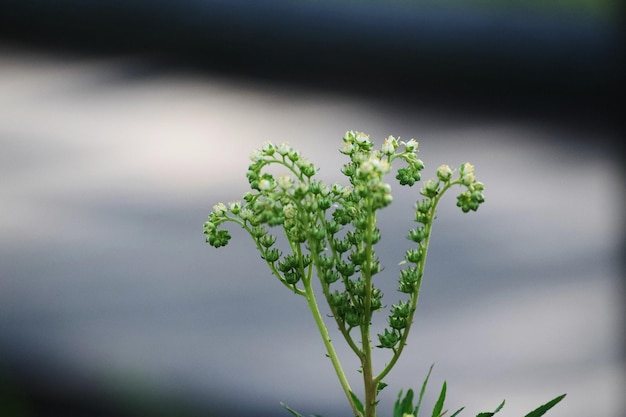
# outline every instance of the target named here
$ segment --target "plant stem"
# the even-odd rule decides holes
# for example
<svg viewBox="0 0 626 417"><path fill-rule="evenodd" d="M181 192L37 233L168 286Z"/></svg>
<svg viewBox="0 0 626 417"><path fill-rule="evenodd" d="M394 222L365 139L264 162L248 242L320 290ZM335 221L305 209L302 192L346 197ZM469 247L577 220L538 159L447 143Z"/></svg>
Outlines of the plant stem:
<svg viewBox="0 0 626 417"><path fill-rule="evenodd" d="M366 244L365 253L365 259L363 264L362 275L364 282L365 296L363 302L363 322L361 325L362 355L361 357L365 396L365 417L376 417L376 387L377 383L374 379L372 361L372 350L370 336L371 319L372 315L371 307L372 297L372 275L373 253L373 234L376 223L375 211L371 199L367 199L365 203L368 212L367 224L365 240Z"/></svg>
<svg viewBox="0 0 626 417"><path fill-rule="evenodd" d="M307 279L303 280L304 282L305 297L309 308L312 314L326 349L328 356L331 361L344 392L351 406L355 416L362 417L355 404L350 393L352 392L349 383L340 363L339 359L332 343L326 326L324 322L317 303L312 286L312 280L310 274Z"/></svg>

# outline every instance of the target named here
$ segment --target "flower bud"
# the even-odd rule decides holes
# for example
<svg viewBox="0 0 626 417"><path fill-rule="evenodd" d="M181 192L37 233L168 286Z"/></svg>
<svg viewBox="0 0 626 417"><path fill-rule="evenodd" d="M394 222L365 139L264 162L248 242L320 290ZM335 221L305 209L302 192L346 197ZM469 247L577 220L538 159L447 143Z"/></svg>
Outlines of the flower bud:
<svg viewBox="0 0 626 417"><path fill-rule="evenodd" d="M391 316L390 318L389 316L389 324L391 328L399 330L406 328L407 324L408 323L406 318L404 317Z"/></svg>
<svg viewBox="0 0 626 417"><path fill-rule="evenodd" d="M428 213L432 205L432 203L430 199L426 199L419 201L416 205L416 210L421 213L426 214Z"/></svg>
<svg viewBox="0 0 626 417"><path fill-rule="evenodd" d="M352 309L346 313L344 319L347 325L351 327L355 327L359 326L362 322L362 315L353 309Z"/></svg>
<svg viewBox="0 0 626 417"><path fill-rule="evenodd" d="M418 227L418 228L410 230L409 232L408 239L414 242L419 243L423 241L426 237L426 231L424 227Z"/></svg>
<svg viewBox="0 0 626 417"><path fill-rule="evenodd" d="M322 277L325 283L330 284L331 284L337 281L340 277L338 273L335 271L327 270L323 272L322 273Z"/></svg>
<svg viewBox="0 0 626 417"><path fill-rule="evenodd" d="M262 257L264 259L268 262L272 263L276 261L280 258L280 253L278 250L274 248L275 249L270 249L266 251Z"/></svg>
<svg viewBox="0 0 626 417"><path fill-rule="evenodd" d="M282 156L284 156L292 152L292 149L287 142L284 142L282 143L276 147L276 152L280 154Z"/></svg>
<svg viewBox="0 0 626 417"><path fill-rule="evenodd" d="M276 237L272 235L266 234L259 239L259 243L266 248L268 248L272 246L276 241Z"/></svg>
<svg viewBox="0 0 626 417"><path fill-rule="evenodd" d="M421 194L427 197L432 198L436 197L439 191L439 183L432 179L428 179L425 183L421 190L420 189L420 194Z"/></svg>
<svg viewBox="0 0 626 417"><path fill-rule="evenodd" d="M394 154L398 146L398 142L397 139L390 135L390 136L385 139L383 144L381 148L381 152L386 155L390 155Z"/></svg>
<svg viewBox="0 0 626 417"><path fill-rule="evenodd" d="M407 251L405 256L406 260L412 263L416 264L423 260L423 250L420 248L417 249L411 249Z"/></svg>
<svg viewBox="0 0 626 417"><path fill-rule="evenodd" d="M408 301L406 302L400 302L396 305L392 305L392 315L395 317L403 317L405 318L409 316L411 312L412 308L411 309L411 305Z"/></svg>
<svg viewBox="0 0 626 417"><path fill-rule="evenodd" d="M418 146L418 142L414 139L410 139L410 140L406 142L402 142L400 143L404 145L407 152L414 152L417 150Z"/></svg>
<svg viewBox="0 0 626 417"><path fill-rule="evenodd" d="M395 331L389 332L389 330L385 329L383 334L378 334L378 336L380 343L379 347L384 348L388 348L392 349L396 346L400 339L399 335Z"/></svg>
<svg viewBox="0 0 626 417"><path fill-rule="evenodd" d="M213 210L216 215L221 216L225 216L227 213L227 208L225 204L221 202L213 206Z"/></svg>
<svg viewBox="0 0 626 417"><path fill-rule="evenodd" d="M341 262L337 263L336 268L344 277L349 277L353 275L354 275L356 268L354 264L345 262L343 261L339 261Z"/></svg>
<svg viewBox="0 0 626 417"><path fill-rule="evenodd" d="M287 284L294 285L300 280L300 274L296 272L289 272L284 274L284 279Z"/></svg>
<svg viewBox="0 0 626 417"><path fill-rule="evenodd" d="M448 182L450 179L452 175L453 171L448 165L441 165L437 170L437 176L441 181Z"/></svg>
<svg viewBox="0 0 626 417"><path fill-rule="evenodd" d="M320 268L325 269L329 269L333 268L334 264L334 260L333 258L326 255L321 255L318 261Z"/></svg>
<svg viewBox="0 0 626 417"><path fill-rule="evenodd" d="M412 293L416 290L418 285L421 280L421 275L417 267L411 267L400 271L401 277L400 275L399 291L405 293Z"/></svg>

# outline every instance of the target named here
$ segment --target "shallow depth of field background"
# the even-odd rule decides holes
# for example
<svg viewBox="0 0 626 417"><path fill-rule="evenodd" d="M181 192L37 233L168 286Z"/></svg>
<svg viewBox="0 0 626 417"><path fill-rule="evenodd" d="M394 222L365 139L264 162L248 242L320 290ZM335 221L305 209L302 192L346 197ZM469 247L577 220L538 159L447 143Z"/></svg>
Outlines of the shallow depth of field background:
<svg viewBox="0 0 626 417"><path fill-rule="evenodd" d="M428 179L443 162L456 167L467 160L475 165L477 178L486 184L486 202L477 213L461 214L452 192L442 202L435 226L417 318L409 345L381 395L381 416L388 415L399 389L418 388L430 365L435 364L426 406L432 405L443 380L447 380L450 410L466 406L465 416L492 410L504 398L508 401L501 416L519 416L563 392L569 396L547 415L553 417L621 416L624 408L624 174L617 109L610 103L618 94L621 32L615 4L608 1L497 6L488 1L428 3L419 7L408 1L135 2L0 2L0 414L15 416L285 416L281 400L306 415L345 416L351 415L303 300L275 282L246 235L231 226L233 239L227 248L214 249L205 244L201 226L214 203L239 199L246 190L247 155L265 141L288 142L317 165L325 181L343 181L339 170L345 158L337 152L345 130L365 130L378 145L387 135L418 140ZM386 270L377 278L388 306L397 302L396 278L419 189L393 185L394 204L381 213L379 254ZM355 388L359 386L357 366L337 334L334 339ZM381 350L377 368L389 357Z"/></svg>

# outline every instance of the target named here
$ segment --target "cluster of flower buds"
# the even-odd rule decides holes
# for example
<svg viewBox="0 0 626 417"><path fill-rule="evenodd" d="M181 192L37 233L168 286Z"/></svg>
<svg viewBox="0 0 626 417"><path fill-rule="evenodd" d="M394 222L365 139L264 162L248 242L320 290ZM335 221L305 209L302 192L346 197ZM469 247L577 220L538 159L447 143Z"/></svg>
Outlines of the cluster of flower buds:
<svg viewBox="0 0 626 417"><path fill-rule="evenodd" d="M382 270L373 247L381 240L381 234L376 225L376 211L392 203L391 187L383 181L395 159L401 159L406 165L398 170L396 177L400 184L412 186L420 179L424 164L417 156L418 144L414 139L404 142L392 136L387 137L380 149L376 149L367 134L348 130L344 136L341 152L350 158L341 170L351 184L344 186L337 184L330 186L313 178L317 170L311 162L286 143L278 145L268 142L250 154L251 163L246 174L251 190L243 196L243 201L215 205L203 227L207 243L215 247L225 246L231 238L230 234L218 226L228 221L236 222L250 233L261 255L281 282L301 294L305 292L297 286L312 276L313 268L320 280L335 319L347 330L370 323L372 312L382 308L382 294L372 283L372 277ZM408 238L417 245L405 253L406 268L400 271L399 290L412 298L393 306L388 319L388 328L378 335L381 348L396 349L410 323L417 294L421 284L430 230L439 198L451 185L461 185L467 189L457 197L457 205L465 212L476 209L484 201L483 184L475 180L473 165L466 163L461 165L458 178L453 180L454 170L444 164L437 169L436 178L424 182L420 192L422 199L416 203L415 219L419 226L409 231ZM268 227L281 226L293 252L284 254L276 248L277 238L268 233ZM276 176L266 170L269 165L282 166L287 173Z"/></svg>
<svg viewBox="0 0 626 417"><path fill-rule="evenodd" d="M485 200L483 192L484 190L484 184L475 180L474 173L474 166L469 163L463 163L460 168L460 183L468 188L467 190L461 193L457 198L457 206L465 213L477 210L480 204L482 204Z"/></svg>

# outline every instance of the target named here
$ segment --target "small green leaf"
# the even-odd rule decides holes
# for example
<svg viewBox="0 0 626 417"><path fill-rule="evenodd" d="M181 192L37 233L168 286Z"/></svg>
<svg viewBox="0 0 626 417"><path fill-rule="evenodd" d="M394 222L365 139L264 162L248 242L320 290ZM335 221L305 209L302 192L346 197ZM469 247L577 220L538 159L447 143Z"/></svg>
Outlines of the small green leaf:
<svg viewBox="0 0 626 417"><path fill-rule="evenodd" d="M447 385L445 381L444 381L440 395L435 405L433 410L432 417L441 417L442 415L442 410L443 408L446 395Z"/></svg>
<svg viewBox="0 0 626 417"><path fill-rule="evenodd" d="M381 381L382 382L378 382L377 387L377 394L379 394L384 388L388 386L389 385L385 383Z"/></svg>
<svg viewBox="0 0 626 417"><path fill-rule="evenodd" d="M280 405L292 414L293 416L298 417L304 417L304 416L292 409L285 404L281 402Z"/></svg>
<svg viewBox="0 0 626 417"><path fill-rule="evenodd" d="M349 391L351 397L354 404L356 408L359 412L363 413L365 412L364 409L363 405L357 396L351 391Z"/></svg>
<svg viewBox="0 0 626 417"><path fill-rule="evenodd" d="M465 407L461 407L460 409L453 413L450 417L456 417L459 413L460 415L460 412L464 410Z"/></svg>
<svg viewBox="0 0 626 417"><path fill-rule="evenodd" d="M434 364L431 364L430 368L424 381L421 389L417 404L414 410L414 415L417 416L424 396L428 381L432 371Z"/></svg>
<svg viewBox="0 0 626 417"><path fill-rule="evenodd" d="M491 417L493 416L502 409L505 404L505 400L504 399L497 408L492 412L484 412L480 413L475 417Z"/></svg>
<svg viewBox="0 0 626 417"><path fill-rule="evenodd" d="M563 399L566 395L567 394L564 394L557 397L545 404L532 411L525 416L526 417L538 417L542 416L550 409Z"/></svg>
<svg viewBox="0 0 626 417"><path fill-rule="evenodd" d="M401 406L402 412L403 414L407 413L407 414L411 413L413 406L413 399L414 393L412 389L409 389L407 392L405 397L402 402Z"/></svg>

